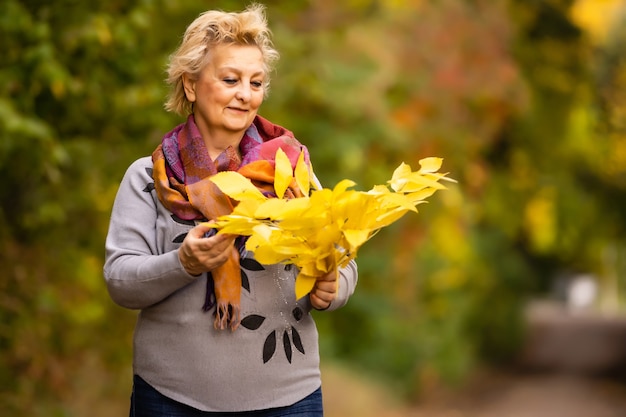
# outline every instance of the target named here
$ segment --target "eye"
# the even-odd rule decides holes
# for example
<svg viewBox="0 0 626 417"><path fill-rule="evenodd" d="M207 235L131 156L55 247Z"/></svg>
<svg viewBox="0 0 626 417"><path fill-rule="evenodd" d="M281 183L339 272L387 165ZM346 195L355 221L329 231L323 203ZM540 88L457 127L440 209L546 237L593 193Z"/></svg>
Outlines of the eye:
<svg viewBox="0 0 626 417"><path fill-rule="evenodd" d="M237 79L231 78L226 78L222 80L225 81L223 82L229 85L233 85L237 83Z"/></svg>
<svg viewBox="0 0 626 417"><path fill-rule="evenodd" d="M253 81L252 80L251 85L256 88L261 88L263 86L263 82L259 81Z"/></svg>

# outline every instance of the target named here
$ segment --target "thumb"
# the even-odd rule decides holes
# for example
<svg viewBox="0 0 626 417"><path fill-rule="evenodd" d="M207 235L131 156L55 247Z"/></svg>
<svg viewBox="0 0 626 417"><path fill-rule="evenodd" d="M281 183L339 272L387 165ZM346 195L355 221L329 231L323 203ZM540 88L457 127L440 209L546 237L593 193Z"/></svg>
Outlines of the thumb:
<svg viewBox="0 0 626 417"><path fill-rule="evenodd" d="M190 230L189 233L194 237L198 238L209 237L215 235L218 230L213 227L215 223L213 221L200 223Z"/></svg>

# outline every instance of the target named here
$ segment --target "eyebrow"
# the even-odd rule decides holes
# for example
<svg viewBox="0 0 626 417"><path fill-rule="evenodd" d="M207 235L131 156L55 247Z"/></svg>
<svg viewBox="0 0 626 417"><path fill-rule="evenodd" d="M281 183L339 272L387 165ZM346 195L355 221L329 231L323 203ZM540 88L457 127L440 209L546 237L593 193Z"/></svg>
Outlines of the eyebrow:
<svg viewBox="0 0 626 417"><path fill-rule="evenodd" d="M239 68L229 66L225 66L220 68L219 69L219 70L224 71L230 71L238 73L244 72ZM251 75L255 76L262 75L264 76L265 75L265 71L263 70L259 70L261 71L256 72Z"/></svg>

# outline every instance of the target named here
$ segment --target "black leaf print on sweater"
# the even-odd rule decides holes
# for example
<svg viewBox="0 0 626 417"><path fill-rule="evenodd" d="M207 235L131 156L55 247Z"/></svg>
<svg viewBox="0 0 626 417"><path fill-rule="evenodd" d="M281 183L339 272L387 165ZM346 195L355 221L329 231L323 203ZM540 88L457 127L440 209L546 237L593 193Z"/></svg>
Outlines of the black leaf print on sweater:
<svg viewBox="0 0 626 417"><path fill-rule="evenodd" d="M276 331L269 334L264 343L263 350L263 362L266 363L272 358L275 352L276 348Z"/></svg>
<svg viewBox="0 0 626 417"><path fill-rule="evenodd" d="M305 353L301 338L299 334L296 329L292 326L291 328L292 332L293 344L296 349L303 354Z"/></svg>
<svg viewBox="0 0 626 417"><path fill-rule="evenodd" d="M185 238L186 237L188 233L184 233L175 237L173 241L171 242L176 243L182 243Z"/></svg>
<svg viewBox="0 0 626 417"><path fill-rule="evenodd" d="M261 271L265 269L259 262L252 258L242 258L240 262L241 266L245 268L252 271Z"/></svg>
<svg viewBox="0 0 626 417"><path fill-rule="evenodd" d="M299 322L303 317L304 313L302 309L299 307L295 307L292 312L292 314L295 320Z"/></svg>
<svg viewBox="0 0 626 417"><path fill-rule="evenodd" d="M265 317L259 315L253 314L247 316L241 320L241 325L246 328L250 330L257 330L262 324L265 320Z"/></svg>
<svg viewBox="0 0 626 417"><path fill-rule="evenodd" d="M190 226L195 226L195 221L193 220L188 220L182 219L174 214L172 214L171 217L173 221L179 224Z"/></svg>
<svg viewBox="0 0 626 417"><path fill-rule="evenodd" d="M250 288L250 284L248 276L244 269L244 268L251 271L261 271L265 269L259 262L252 258L248 258L244 256L241 256L240 259L241 273L241 277L242 287L250 293L251 292Z"/></svg>
<svg viewBox="0 0 626 417"><path fill-rule="evenodd" d="M291 363L292 359L292 355L293 351L292 350L291 343L287 330L285 330L283 334L283 345L286 356L289 363Z"/></svg>
<svg viewBox="0 0 626 417"><path fill-rule="evenodd" d="M147 183L145 188L141 191L146 192L150 192L154 190L155 188L154 182L149 182L151 183ZM153 169L151 168L145 168L145 170L147 174L150 178L153 178Z"/></svg>
<svg viewBox="0 0 626 417"><path fill-rule="evenodd" d="M243 268L241 270L241 277L242 287L250 293L250 286L249 279Z"/></svg>

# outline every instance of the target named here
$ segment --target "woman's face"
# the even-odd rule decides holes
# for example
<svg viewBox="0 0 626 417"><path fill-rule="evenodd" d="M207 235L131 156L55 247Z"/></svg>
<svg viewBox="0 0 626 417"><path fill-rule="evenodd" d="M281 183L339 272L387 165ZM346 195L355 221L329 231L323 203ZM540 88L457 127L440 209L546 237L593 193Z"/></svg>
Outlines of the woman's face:
<svg viewBox="0 0 626 417"><path fill-rule="evenodd" d="M209 62L203 69L196 80L183 76L185 91L188 100L194 103L194 115L196 123L205 141L211 141L211 138L228 137L236 133L240 135L239 140L247 128L251 125L264 98L264 81L265 77L263 57L259 48L255 46L229 45L222 45L214 48L211 52L211 57Z"/></svg>

